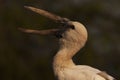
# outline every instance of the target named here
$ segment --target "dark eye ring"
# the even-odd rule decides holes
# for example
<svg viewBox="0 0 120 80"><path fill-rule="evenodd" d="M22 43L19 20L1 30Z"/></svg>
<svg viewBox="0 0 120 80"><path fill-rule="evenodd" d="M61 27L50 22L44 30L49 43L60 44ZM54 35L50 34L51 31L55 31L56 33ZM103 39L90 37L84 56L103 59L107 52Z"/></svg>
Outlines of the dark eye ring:
<svg viewBox="0 0 120 80"><path fill-rule="evenodd" d="M60 39L61 37L62 39L62 35L55 35L56 37Z"/></svg>
<svg viewBox="0 0 120 80"><path fill-rule="evenodd" d="M74 25L70 25L70 28L75 29Z"/></svg>
<svg viewBox="0 0 120 80"><path fill-rule="evenodd" d="M55 35L56 37L60 39L61 38L63 37L61 32L57 32Z"/></svg>

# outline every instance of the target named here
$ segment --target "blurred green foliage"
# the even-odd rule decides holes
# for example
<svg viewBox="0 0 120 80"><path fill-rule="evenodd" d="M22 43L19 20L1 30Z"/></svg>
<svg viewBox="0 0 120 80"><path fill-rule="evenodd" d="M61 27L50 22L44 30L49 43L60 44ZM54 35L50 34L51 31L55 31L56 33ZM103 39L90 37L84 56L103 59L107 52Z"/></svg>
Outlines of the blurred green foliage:
<svg viewBox="0 0 120 80"><path fill-rule="evenodd" d="M106 70L107 72L113 76L118 79L120 78L120 59L119 61L120 53L120 20L120 1L118 0L68 0L55 0L0 0L0 54L0 80L54 80L54 77L52 67L52 59L55 54L57 50L58 45L57 41L58 40L53 37L47 37L35 35L26 34L19 31L17 28L20 27L35 29L39 29L54 28L58 25L56 24L50 20L30 11L25 9L23 5L29 5L47 10L54 13L64 17L70 18L71 20L75 20L79 21L85 25L88 30L89 34L89 38L87 43L85 47L73 58L77 65L78 64L84 64L93 66L102 70Z"/></svg>

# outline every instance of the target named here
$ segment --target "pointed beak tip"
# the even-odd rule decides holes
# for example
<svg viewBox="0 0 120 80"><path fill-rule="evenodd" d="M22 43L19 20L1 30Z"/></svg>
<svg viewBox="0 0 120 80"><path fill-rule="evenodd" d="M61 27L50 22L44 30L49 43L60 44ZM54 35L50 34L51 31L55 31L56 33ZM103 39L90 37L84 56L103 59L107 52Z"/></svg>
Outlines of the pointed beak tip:
<svg viewBox="0 0 120 80"><path fill-rule="evenodd" d="M25 32L25 29L24 28L18 27L17 29L20 31Z"/></svg>
<svg viewBox="0 0 120 80"><path fill-rule="evenodd" d="M28 6L24 6L24 8L28 8Z"/></svg>
<svg viewBox="0 0 120 80"><path fill-rule="evenodd" d="M24 8L29 9L32 7L30 6L24 6Z"/></svg>

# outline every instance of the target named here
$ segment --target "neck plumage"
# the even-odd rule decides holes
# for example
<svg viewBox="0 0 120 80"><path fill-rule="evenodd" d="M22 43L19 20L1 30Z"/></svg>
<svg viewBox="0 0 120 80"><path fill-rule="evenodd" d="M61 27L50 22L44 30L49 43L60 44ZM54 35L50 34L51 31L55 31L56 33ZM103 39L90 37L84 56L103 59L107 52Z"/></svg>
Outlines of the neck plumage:
<svg viewBox="0 0 120 80"><path fill-rule="evenodd" d="M74 65L73 61L72 60L71 55L69 55L69 51L65 49L62 49L57 52L57 53L54 57L53 65L57 67L67 67L69 65ZM71 53L71 52L70 51L70 53Z"/></svg>
<svg viewBox="0 0 120 80"><path fill-rule="evenodd" d="M54 57L53 66L54 68L59 67L68 67L76 65L73 63L72 57L83 47L81 46L77 46L79 45L74 43L74 45L72 46L67 47L67 48L63 46L62 46Z"/></svg>
<svg viewBox="0 0 120 80"><path fill-rule="evenodd" d="M70 49L66 48L60 48L60 49L54 57L53 63L53 67L55 75L59 74L59 71L61 71L61 69L75 66L74 61L73 63L72 57L78 52L80 48L78 50L78 48L74 46L74 47Z"/></svg>

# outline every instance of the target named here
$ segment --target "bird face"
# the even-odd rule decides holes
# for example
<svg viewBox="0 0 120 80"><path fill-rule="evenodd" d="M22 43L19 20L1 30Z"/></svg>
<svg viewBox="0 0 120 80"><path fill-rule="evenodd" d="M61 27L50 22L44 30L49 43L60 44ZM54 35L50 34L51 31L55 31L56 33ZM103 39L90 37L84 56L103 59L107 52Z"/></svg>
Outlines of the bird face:
<svg viewBox="0 0 120 80"><path fill-rule="evenodd" d="M29 6L25 6L25 8L26 8L41 15L46 17L58 23L59 23L63 24L62 29L58 29L42 30L34 30L19 28L19 30L23 31L23 32L35 34L44 35L51 35L51 34L56 36L59 40L59 41L61 44L62 45L67 47L72 46L80 46L78 45L82 46L84 45L87 39L87 32L85 28L81 23L73 21L68 20L70 19L64 18L63 18L54 14L49 12L42 9L40 9L33 7Z"/></svg>
<svg viewBox="0 0 120 80"><path fill-rule="evenodd" d="M84 46L85 43L87 39L87 30L86 29L81 23L73 21L70 21L66 23L65 22L64 27L63 25L61 29L56 29L42 30L35 30L27 29L19 28L19 30L23 31L23 32L35 34L44 35L52 35L56 36L59 40L61 46L63 47L63 46L67 48L71 47L72 46L82 46L80 47Z"/></svg>
<svg viewBox="0 0 120 80"><path fill-rule="evenodd" d="M68 48L72 46L84 46L85 43L87 39L87 30L86 29L81 23L73 21L70 21L71 25L69 25L61 31L60 30L60 34L59 32L57 33L59 36L59 40L61 45L63 45L63 46Z"/></svg>
<svg viewBox="0 0 120 80"><path fill-rule="evenodd" d="M87 37L87 31L85 27L80 23L79 22L71 21L71 25L68 24L63 30L61 28L61 32L60 35L61 33L61 38L64 38L71 37L71 39L77 38L76 39L80 37L80 36L86 39Z"/></svg>

